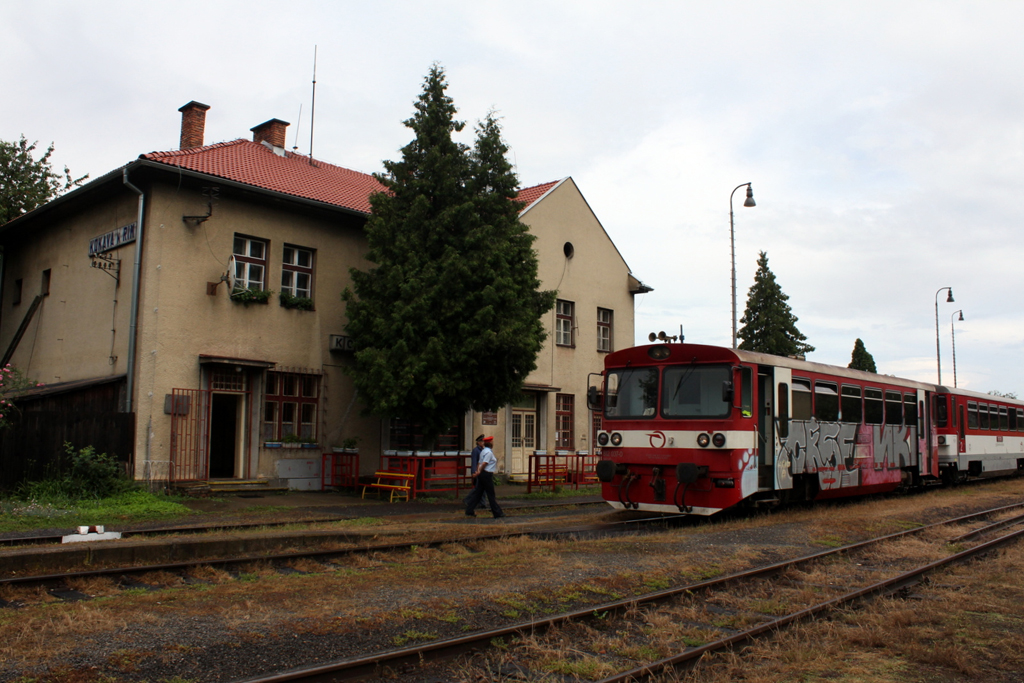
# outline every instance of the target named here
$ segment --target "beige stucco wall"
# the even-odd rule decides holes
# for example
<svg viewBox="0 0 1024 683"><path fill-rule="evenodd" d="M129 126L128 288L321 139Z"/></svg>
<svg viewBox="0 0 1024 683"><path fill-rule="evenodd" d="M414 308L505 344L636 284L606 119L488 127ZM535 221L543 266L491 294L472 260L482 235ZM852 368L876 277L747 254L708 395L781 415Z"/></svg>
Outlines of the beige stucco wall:
<svg viewBox="0 0 1024 683"><path fill-rule="evenodd" d="M351 385L339 370L351 358L328 351L329 335L344 333L344 305L339 295L350 283L349 267L364 266L365 241L361 231L361 220L309 214L286 204L278 208L242 201L230 196L219 199L209 220L193 227L185 225L180 216L205 214L206 205L199 193L159 187L152 192L147 214L146 265L140 305L139 354L139 385L136 394L139 425L152 425L139 431L137 450L155 464L169 459L170 416L163 414L164 396L174 388L201 388L199 355L228 357L273 363L278 369L323 372L318 433L321 450L298 453L260 448L260 369L242 368L250 377L254 400L249 441L252 474L270 478L276 476L275 461L281 457L315 455L353 435L368 452L380 449L378 421L361 419L357 409L352 409L344 427L338 422L351 401ZM280 293L282 248L286 244L315 250L314 312L282 308L276 295L266 304L240 304L230 299L227 284L219 285L216 295L207 295L207 282L217 282L226 269L236 233L268 241L266 288Z"/></svg>
<svg viewBox="0 0 1024 683"><path fill-rule="evenodd" d="M575 308L574 347L555 345L555 310L548 311L544 320L548 336L537 362L537 369L527 377L526 384L555 388L559 391L538 391L538 449L555 452L555 397L558 393L574 395L574 450L593 451L590 411L585 407L589 373L602 372L605 353L597 351L597 308L613 310L613 351L632 346L634 337L633 295L629 291L628 281L629 269L574 182L569 178L557 186L521 216L536 239L534 247L538 255L539 275L544 290L557 290L559 299L573 301ZM508 453L512 449L508 407L500 411L498 426L483 425L480 414L473 414L471 439L482 432L496 437L496 452L503 470L512 474ZM565 257L564 246L568 241L573 247L572 258Z"/></svg>
<svg viewBox="0 0 1024 683"><path fill-rule="evenodd" d="M68 219L44 221L32 226L30 233L6 246L4 256L3 311L0 340L5 351L25 317L35 296L41 292L42 271L50 269L50 294L44 298L26 330L10 362L30 378L47 384L122 374L126 371L128 328L131 292L131 271L134 255L134 242L105 254L120 261L120 283L109 274L92 266L88 253L90 239L136 221L137 205L132 197L125 196L95 204ZM23 280L21 304L12 305L17 279Z"/></svg>
<svg viewBox="0 0 1024 683"><path fill-rule="evenodd" d="M208 220L189 227L181 216L206 214L207 206L201 190L157 185L146 192L134 400L137 419L135 458L137 478L166 479L170 457L171 416L164 413L165 397L175 389L206 389L199 358L203 355L262 361L283 370L322 372L317 450L262 449L260 437L263 368L243 367L252 397L239 411L249 414L249 434L239 431L240 443L247 445L235 474L275 478L277 459L285 457L313 458L350 437L358 438L361 451L380 453L381 422L363 417L360 405L352 405L353 386L342 370L352 355L329 351L329 335L344 334L345 316L340 294L350 283L349 267L365 267L362 219L335 213L313 213L286 203L278 205L255 204L222 191ZM12 364L39 381L51 383L126 373L134 242L106 254L121 259L120 283L91 265L88 249L90 239L137 220L137 196L126 192L116 198L90 203L71 215L31 229L30 239L9 242L5 251L4 296L0 343L6 348L40 286L42 270L52 269L50 296L45 298L12 358ZM236 232L269 241L266 287L280 293L282 246L286 243L316 251L313 291L316 311L285 310L274 295L268 304L243 305L230 300L227 284L220 284L215 295L207 295L207 282L217 282L226 270ZM13 282L20 277L24 283L20 305L12 306ZM367 457L360 468L371 473L377 464Z"/></svg>
<svg viewBox="0 0 1024 683"><path fill-rule="evenodd" d="M189 225L181 217L206 214L208 204L199 187L158 184L147 189L133 410L136 414L136 478L165 480L170 456L171 416L164 413L165 397L175 389L207 389L200 355L259 361L287 370L322 372L317 451L263 449L260 437L263 368L239 366L249 380L252 399L240 410L249 416L248 434L238 434L245 447L234 474L275 478L278 458L315 457L351 436L359 439L362 474L373 473L388 439L379 420L364 417L343 366L352 361L351 355L329 351L329 335L344 334L345 316L340 294L350 283L349 267L366 267L362 219L337 213L316 213L288 202L271 204L223 190L208 221ZM74 214L32 223L28 240L6 242L0 345L6 348L38 289L43 269L52 269L50 291L11 361L33 378L50 383L126 373L134 242L107 254L121 260L120 282L90 265L89 240L137 220L137 196L125 190L107 199L77 202ZM602 370L604 354L597 351L597 307L614 311L614 350L632 345L634 331L633 300L628 283L629 270L572 180L567 178L521 217L535 236L542 287L575 304L575 348L554 345L554 309L545 316L548 338L527 383L575 396L575 450L592 450L591 416L585 405L589 373ZM316 251L313 312L282 309L275 295L268 304L242 305L230 300L227 284L219 285L215 295L207 295L207 282L217 282L225 271L236 233L269 241L266 287L280 292L282 246L286 243ZM508 472L510 407L498 410L498 425L483 425L479 414L468 415L465 448L479 432L494 435L502 470ZM555 391L538 391L538 448L555 451ZM21 304L11 307L13 281L24 280ZM575 253L567 260L562 248L571 241Z"/></svg>

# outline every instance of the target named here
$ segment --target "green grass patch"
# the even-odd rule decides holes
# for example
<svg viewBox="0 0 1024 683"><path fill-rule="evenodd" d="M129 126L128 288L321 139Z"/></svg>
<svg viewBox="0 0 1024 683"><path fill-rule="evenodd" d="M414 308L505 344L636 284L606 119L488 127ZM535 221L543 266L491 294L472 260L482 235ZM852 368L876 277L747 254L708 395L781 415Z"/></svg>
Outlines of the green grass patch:
<svg viewBox="0 0 1024 683"><path fill-rule="evenodd" d="M392 642L397 646L403 646L410 642L415 641L433 640L437 638L437 634L433 633L410 630L401 635L392 638Z"/></svg>
<svg viewBox="0 0 1024 683"><path fill-rule="evenodd" d="M845 542L839 535L829 534L817 539L813 539L812 543L830 548L837 548L845 545Z"/></svg>
<svg viewBox="0 0 1024 683"><path fill-rule="evenodd" d="M554 490L548 489L521 494L517 493L504 496L505 499L526 500L553 500L569 498L597 496L601 494L601 486L587 486L576 489L570 487L556 486Z"/></svg>
<svg viewBox="0 0 1024 683"><path fill-rule="evenodd" d="M107 525L119 523L168 519L198 514L181 503L183 498L161 494L156 494L133 488L109 497L76 501L47 499L43 497L0 499L0 532L23 531L48 528L87 525Z"/></svg>

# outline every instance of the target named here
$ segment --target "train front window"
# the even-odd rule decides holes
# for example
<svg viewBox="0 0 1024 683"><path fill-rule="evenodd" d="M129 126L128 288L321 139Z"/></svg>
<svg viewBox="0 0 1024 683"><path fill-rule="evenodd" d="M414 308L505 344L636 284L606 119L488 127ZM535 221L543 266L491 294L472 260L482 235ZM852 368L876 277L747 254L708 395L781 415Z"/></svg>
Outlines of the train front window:
<svg viewBox="0 0 1024 683"><path fill-rule="evenodd" d="M658 368L626 368L617 370L608 370L606 381L606 396L605 415L610 418L635 418L639 417L650 418L655 416L657 406L658 384Z"/></svg>
<svg viewBox="0 0 1024 683"><path fill-rule="evenodd" d="M723 385L732 379L731 366L704 366L690 365L669 367L664 374L662 404L662 416L666 418L725 418L730 416L731 404L723 399Z"/></svg>

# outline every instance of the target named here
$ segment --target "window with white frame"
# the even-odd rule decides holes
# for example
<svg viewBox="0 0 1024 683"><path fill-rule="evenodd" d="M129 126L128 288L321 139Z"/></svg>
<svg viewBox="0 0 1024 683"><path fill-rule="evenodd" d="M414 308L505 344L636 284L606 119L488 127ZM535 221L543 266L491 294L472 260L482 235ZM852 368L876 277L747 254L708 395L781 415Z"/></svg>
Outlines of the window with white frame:
<svg viewBox="0 0 1024 683"><path fill-rule="evenodd" d="M264 400L263 439L268 441L294 440L315 442L317 438L317 420L320 396L320 376L311 374L268 372Z"/></svg>
<svg viewBox="0 0 1024 683"><path fill-rule="evenodd" d="M612 335L613 313L610 309L597 308L597 350L603 352L609 352L613 351L612 340Z"/></svg>
<svg viewBox="0 0 1024 683"><path fill-rule="evenodd" d="M575 448L574 429L574 395L566 394L556 394L556 410L555 415L556 421L555 444L557 449L567 449L571 450Z"/></svg>
<svg viewBox="0 0 1024 683"><path fill-rule="evenodd" d="M311 250L285 244L282 249L282 261L281 292L296 298L312 299L313 267L313 251Z"/></svg>
<svg viewBox="0 0 1024 683"><path fill-rule="evenodd" d="M235 234L233 252L235 260L235 270L236 288L257 291L265 290L265 279L268 249L266 241Z"/></svg>
<svg viewBox="0 0 1024 683"><path fill-rule="evenodd" d="M569 301L558 300L556 304L556 344L562 346L574 346L573 330L574 314L574 303Z"/></svg>

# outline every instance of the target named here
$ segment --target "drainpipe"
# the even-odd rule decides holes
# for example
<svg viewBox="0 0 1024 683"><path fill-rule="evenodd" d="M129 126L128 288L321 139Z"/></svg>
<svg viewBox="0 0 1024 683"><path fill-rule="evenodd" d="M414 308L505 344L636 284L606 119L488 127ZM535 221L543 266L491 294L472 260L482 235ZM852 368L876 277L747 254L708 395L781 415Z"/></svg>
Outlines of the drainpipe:
<svg viewBox="0 0 1024 683"><path fill-rule="evenodd" d="M132 412L135 373L137 328L140 286L141 286L140 277L143 237L143 222L145 203L145 195L141 190L128 181L128 167L123 168L123 182L126 187L138 195L138 210L133 274L127 361L126 412Z"/></svg>

